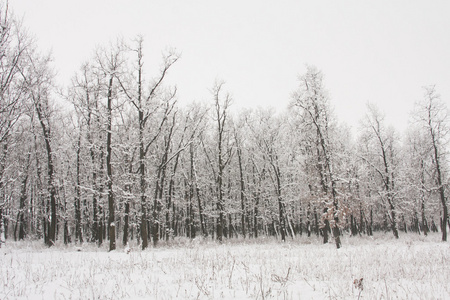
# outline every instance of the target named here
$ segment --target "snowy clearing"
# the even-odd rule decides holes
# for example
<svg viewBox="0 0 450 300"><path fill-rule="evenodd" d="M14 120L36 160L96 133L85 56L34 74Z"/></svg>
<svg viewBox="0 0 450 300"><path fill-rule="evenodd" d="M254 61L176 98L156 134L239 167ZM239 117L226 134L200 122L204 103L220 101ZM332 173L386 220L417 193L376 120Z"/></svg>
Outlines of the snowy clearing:
<svg viewBox="0 0 450 300"><path fill-rule="evenodd" d="M441 242L439 233L427 237L410 234L401 236L399 241L383 234L373 237L343 238L343 248L337 250L333 244L322 245L317 238L299 238L282 243L273 239L243 240L230 240L221 245L214 242L197 240L179 240L164 244L159 248L141 251L136 244L129 249L123 248L107 253L107 244L99 248L94 245L86 244L81 247L60 245L50 248L45 247L42 242L9 242L0 249L0 299L248 299L450 299L450 244Z"/></svg>

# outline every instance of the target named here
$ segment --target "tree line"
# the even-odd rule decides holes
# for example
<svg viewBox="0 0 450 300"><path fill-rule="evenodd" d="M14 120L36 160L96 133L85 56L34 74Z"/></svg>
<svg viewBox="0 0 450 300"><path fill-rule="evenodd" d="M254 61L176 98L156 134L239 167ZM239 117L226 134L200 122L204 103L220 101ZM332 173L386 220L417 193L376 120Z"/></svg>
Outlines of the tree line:
<svg viewBox="0 0 450 300"><path fill-rule="evenodd" d="M167 84L167 76L180 58L175 51L164 52L159 70L145 70L144 39L139 36L128 42L120 41L96 49L91 59L82 64L67 87L57 88L50 55L42 54L19 22L9 15L7 7L1 6L0 17L0 218L2 239L41 239L51 247L58 239L68 243L109 243L109 249L114 250L118 241L125 245L133 240L145 248L176 237L223 239L241 237L278 236L282 241L300 235L320 235L326 244L330 239L340 248L342 234L372 235L374 231L390 231L397 239L400 231L412 231L426 235L431 231L442 231L442 241L447 241L448 220L447 199L449 182L448 169L449 112L434 86L425 87L422 101L416 104L410 128L402 135L386 124L383 113L370 103L356 138L334 115L322 72L313 66L308 66L291 97L289 107L283 112L262 108L236 112L231 110L233 100L224 83L218 80L212 84L210 104L179 105L176 87Z"/></svg>

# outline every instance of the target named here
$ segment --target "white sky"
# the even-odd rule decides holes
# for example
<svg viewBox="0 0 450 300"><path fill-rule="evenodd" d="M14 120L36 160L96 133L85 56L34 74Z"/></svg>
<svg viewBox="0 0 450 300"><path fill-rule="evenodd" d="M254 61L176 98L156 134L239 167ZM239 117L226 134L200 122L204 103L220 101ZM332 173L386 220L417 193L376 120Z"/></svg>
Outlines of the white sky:
<svg viewBox="0 0 450 300"><path fill-rule="evenodd" d="M235 107L287 107L292 92L296 89L298 75L304 74L306 64L316 65L325 74L325 83L331 96L331 100L340 121L355 127L364 115L367 101L376 103L387 116L387 121L402 131L407 127L408 114L412 110L414 102L422 98L424 85L436 84L439 92L450 107L450 18L450 1L228 1L208 1L90 0L72 1L50 0L10 0L10 6L17 16L24 17L24 24L37 39L41 50L51 49L62 82L67 82L84 61L90 59L96 45L106 45L118 36L131 39L141 33L145 40L147 67L157 67L160 62L161 51L172 46L183 54L170 74L170 81L177 84L180 102L189 102L193 100L209 100L211 96L209 91L216 79L225 79L227 90L233 95ZM151 70L147 69L150 75L158 73Z"/></svg>

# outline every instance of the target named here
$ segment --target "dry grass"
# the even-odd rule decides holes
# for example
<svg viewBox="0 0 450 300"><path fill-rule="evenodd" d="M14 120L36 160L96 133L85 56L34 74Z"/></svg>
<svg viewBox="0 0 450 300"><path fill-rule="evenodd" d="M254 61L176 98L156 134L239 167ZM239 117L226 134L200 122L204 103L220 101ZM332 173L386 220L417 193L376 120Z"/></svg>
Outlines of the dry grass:
<svg viewBox="0 0 450 300"><path fill-rule="evenodd" d="M61 245L48 249L39 242L8 243L0 251L0 299L211 299L450 299L450 293L450 244L439 242L440 235L428 236L406 235L395 241L388 236L380 235L373 238L364 237L356 238L344 237L343 248L336 250L332 244L322 245L318 239L301 238L282 243L273 239L259 239L255 241L234 240L220 245L210 241L194 240L178 240L163 244L160 248L141 251L136 244L128 253L122 249L108 253L104 247L98 248L92 245L85 245L81 247Z"/></svg>

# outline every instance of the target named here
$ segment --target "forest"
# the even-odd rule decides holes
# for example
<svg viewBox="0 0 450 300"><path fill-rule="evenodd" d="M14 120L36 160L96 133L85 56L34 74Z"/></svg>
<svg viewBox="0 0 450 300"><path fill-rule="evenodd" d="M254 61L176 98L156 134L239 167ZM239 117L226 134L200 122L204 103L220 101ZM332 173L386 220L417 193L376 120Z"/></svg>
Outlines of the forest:
<svg viewBox="0 0 450 300"><path fill-rule="evenodd" d="M398 238L404 231L425 235L430 232L440 232L445 242L450 224L448 216L450 116L447 99L441 99L438 86L424 86L420 101L414 107L409 128L402 134L387 123L382 112L373 104L368 104L366 115L361 117L361 126L354 132L334 115L332 99L327 92L325 76L318 68L310 65L298 79L298 86L291 94L290 105L282 110L263 108L235 111L232 102L246 99L233 99L225 81L211 80L209 104L194 102L188 105L180 105L176 85L167 84L167 76L181 58L177 51L165 51L156 70L146 69L146 62L156 59L144 56L145 39L140 35L131 40L120 39L93 50L90 60L81 62L69 85L62 87L56 84L56 73L51 56L38 50L34 39L3 5L0 11L0 225L2 243L10 240L39 240L51 247L57 242L109 244L109 250L114 250L118 244L136 243L143 249L180 237L191 239L200 237L221 243L226 239L255 239L270 235L282 241L300 236L320 236L324 243L333 243L340 249L343 235L358 236L384 232Z"/></svg>

